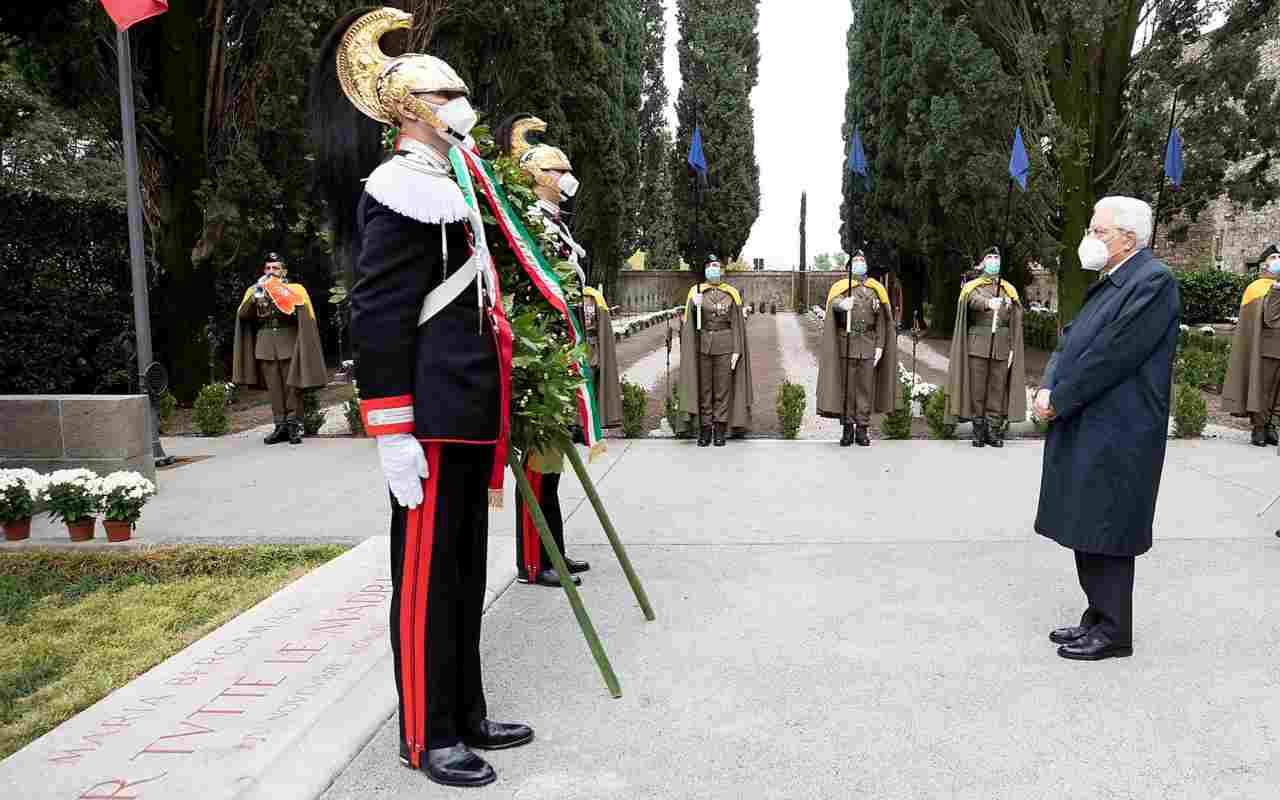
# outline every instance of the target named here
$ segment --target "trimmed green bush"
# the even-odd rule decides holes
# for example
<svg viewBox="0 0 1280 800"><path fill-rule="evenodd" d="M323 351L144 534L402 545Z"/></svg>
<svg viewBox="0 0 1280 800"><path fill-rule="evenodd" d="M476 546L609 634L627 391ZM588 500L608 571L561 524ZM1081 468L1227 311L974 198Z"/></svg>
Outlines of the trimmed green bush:
<svg viewBox="0 0 1280 800"><path fill-rule="evenodd" d="M206 436L221 436L229 430L229 423L226 410L227 402L227 395L225 385L218 383L203 386L193 406L193 419L197 428Z"/></svg>
<svg viewBox="0 0 1280 800"><path fill-rule="evenodd" d="M779 388L776 401L776 410L784 439L795 439L803 420L806 400L804 386L785 380Z"/></svg>
<svg viewBox="0 0 1280 800"><path fill-rule="evenodd" d="M647 408L647 393L644 388L634 383L624 380L622 384L623 394L623 433L626 438L639 438L645 434L645 420Z"/></svg>
<svg viewBox="0 0 1280 800"><path fill-rule="evenodd" d="M176 399L171 392L166 391L157 401L157 411L159 422L159 428L162 433L167 432L167 425L172 419L176 411L178 404Z"/></svg>
<svg viewBox="0 0 1280 800"><path fill-rule="evenodd" d="M304 431L307 436L314 436L320 431L325 421L325 415L319 406L318 389L303 390L303 415L302 419Z"/></svg>
<svg viewBox="0 0 1280 800"><path fill-rule="evenodd" d="M882 436L887 439L910 439L912 427L910 388L906 383L898 382L900 395L898 408L893 412L886 414L880 428Z"/></svg>
<svg viewBox="0 0 1280 800"><path fill-rule="evenodd" d="M1215 392L1220 392L1224 383L1230 358L1231 340L1226 336L1209 336L1194 331L1181 333L1174 368L1174 382L1208 389Z"/></svg>
<svg viewBox="0 0 1280 800"><path fill-rule="evenodd" d="M951 439L955 438L956 422L946 422L947 393L940 386L937 391L933 392L925 402L924 411L925 420L931 437L935 439Z"/></svg>
<svg viewBox="0 0 1280 800"><path fill-rule="evenodd" d="M1024 330L1024 341L1026 346L1048 352L1052 352L1057 347L1059 322L1057 314L1053 312L1037 312L1029 311L1024 314L1023 320Z"/></svg>
<svg viewBox="0 0 1280 800"><path fill-rule="evenodd" d="M1174 435L1180 438L1198 438L1202 433L1207 423L1208 416L1207 405L1198 387L1184 384L1176 384L1174 388Z"/></svg>
<svg viewBox="0 0 1280 800"><path fill-rule="evenodd" d="M1255 279L1256 275L1241 275L1213 269L1196 270L1175 270L1174 274L1179 284L1182 306L1183 322L1189 325L1219 322L1238 315L1240 301L1245 289Z"/></svg>

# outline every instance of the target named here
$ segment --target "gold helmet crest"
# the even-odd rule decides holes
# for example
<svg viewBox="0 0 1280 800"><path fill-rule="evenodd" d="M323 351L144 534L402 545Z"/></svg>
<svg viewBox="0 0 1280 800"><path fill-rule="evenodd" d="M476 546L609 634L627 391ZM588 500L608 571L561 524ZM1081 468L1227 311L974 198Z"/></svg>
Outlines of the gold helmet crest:
<svg viewBox="0 0 1280 800"><path fill-rule="evenodd" d="M548 124L536 117L529 117L520 120L513 125L511 133L510 152L524 170L530 174L539 185L555 187L557 183L557 177L548 173L549 169L572 173L571 162L563 151L550 145L528 142L529 134L545 132Z"/></svg>
<svg viewBox="0 0 1280 800"><path fill-rule="evenodd" d="M450 65L435 56L415 53L389 57L381 47L381 39L392 31L410 29L413 15L395 8L385 7L361 16L347 30L337 51L337 74L344 93L363 114L381 123L394 124L408 114L432 124L439 122L428 104L416 97L414 93L455 92L470 96L469 88Z"/></svg>

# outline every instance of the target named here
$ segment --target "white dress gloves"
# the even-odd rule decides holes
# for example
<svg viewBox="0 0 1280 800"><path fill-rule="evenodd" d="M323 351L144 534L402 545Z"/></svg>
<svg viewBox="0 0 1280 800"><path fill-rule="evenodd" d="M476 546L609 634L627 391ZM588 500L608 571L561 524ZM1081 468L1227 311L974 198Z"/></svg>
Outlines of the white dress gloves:
<svg viewBox="0 0 1280 800"><path fill-rule="evenodd" d="M883 348L877 347L875 351L873 367L878 367L882 357L883 353Z"/></svg>
<svg viewBox="0 0 1280 800"><path fill-rule="evenodd" d="M731 361L730 363L731 367L731 371L736 370L740 357L740 353L733 353L731 357Z"/></svg>
<svg viewBox="0 0 1280 800"><path fill-rule="evenodd" d="M392 494L400 504L410 509L415 508L423 503L423 490L422 481L430 475L423 447L414 436L409 434L389 434L377 437L378 452L385 478Z"/></svg>

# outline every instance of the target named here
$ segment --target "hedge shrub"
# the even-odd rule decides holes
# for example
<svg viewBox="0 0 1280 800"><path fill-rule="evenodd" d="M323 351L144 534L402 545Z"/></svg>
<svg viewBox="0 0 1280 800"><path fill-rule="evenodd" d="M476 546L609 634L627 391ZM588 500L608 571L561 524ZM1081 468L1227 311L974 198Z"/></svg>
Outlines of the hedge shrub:
<svg viewBox="0 0 1280 800"><path fill-rule="evenodd" d="M645 419L647 408L647 391L638 384L623 380L622 384L623 394L623 433L626 438L639 438L645 434Z"/></svg>
<svg viewBox="0 0 1280 800"><path fill-rule="evenodd" d="M900 381L898 387L900 394L899 405L896 410L885 415L880 428L882 436L886 439L910 439L912 426L910 386Z"/></svg>
<svg viewBox="0 0 1280 800"><path fill-rule="evenodd" d="M929 396L924 407L924 414L928 428L931 437L937 439L954 439L957 424L953 422L946 422L947 392L940 387Z"/></svg>
<svg viewBox="0 0 1280 800"><path fill-rule="evenodd" d="M1202 433L1208 420L1207 404L1197 387L1184 384L1176 384L1174 388L1173 412L1175 437L1184 438L1198 438Z"/></svg>
<svg viewBox="0 0 1280 800"><path fill-rule="evenodd" d="M778 390L776 401L776 409L782 433L784 439L795 439L802 424L806 402L804 386L784 380Z"/></svg>
<svg viewBox="0 0 1280 800"><path fill-rule="evenodd" d="M1193 325L1219 322L1238 315L1240 301L1245 289L1255 279L1256 275L1240 275L1218 270L1174 270L1181 296L1183 323Z"/></svg>
<svg viewBox="0 0 1280 800"><path fill-rule="evenodd" d="M213 383L202 388L193 406L193 418L197 428L206 436L221 436L229 430L229 423L226 410L227 402L226 385L219 383Z"/></svg>
<svg viewBox="0 0 1280 800"><path fill-rule="evenodd" d="M1029 311L1024 314L1024 343L1026 347L1033 348L1048 352L1053 352L1057 348L1059 319L1055 312L1041 312Z"/></svg>

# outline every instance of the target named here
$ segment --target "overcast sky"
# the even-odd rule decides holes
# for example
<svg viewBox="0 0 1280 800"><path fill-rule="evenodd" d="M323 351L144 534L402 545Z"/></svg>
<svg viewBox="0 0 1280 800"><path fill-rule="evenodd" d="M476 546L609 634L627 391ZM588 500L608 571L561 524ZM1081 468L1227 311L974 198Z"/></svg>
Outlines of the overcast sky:
<svg viewBox="0 0 1280 800"><path fill-rule="evenodd" d="M846 35L853 16L849 0L760 0L758 32L760 47L759 81L752 95L755 124L755 152L760 171L760 212L743 253L743 259L764 258L767 269L790 269L798 262L800 191L808 191L807 249L810 266L815 255L840 249L839 214L844 143L840 133L844 117L844 97L848 86ZM676 125L674 106L681 83L676 46L679 37L674 0L666 0L667 44L665 74L672 102L668 114L673 130ZM707 159L714 162L715 154L708 150Z"/></svg>

